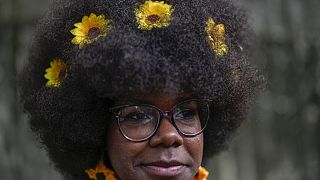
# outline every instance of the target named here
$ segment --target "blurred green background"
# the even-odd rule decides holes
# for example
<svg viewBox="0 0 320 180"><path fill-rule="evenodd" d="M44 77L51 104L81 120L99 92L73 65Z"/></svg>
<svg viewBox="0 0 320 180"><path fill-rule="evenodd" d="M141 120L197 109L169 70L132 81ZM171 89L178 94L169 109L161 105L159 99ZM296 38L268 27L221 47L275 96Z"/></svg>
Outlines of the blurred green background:
<svg viewBox="0 0 320 180"><path fill-rule="evenodd" d="M320 180L320 50L320 0L237 0L237 2L247 7L253 27L257 36L254 53L252 61L265 73L268 80L267 90L257 98L257 102L252 109L250 114L230 146L229 150L209 160L205 166L210 170L209 180ZM60 174L56 172L46 156L45 152L41 150L27 127L27 118L21 112L16 93L16 75L21 69L26 60L27 52L37 20L41 17L48 7L50 0L0 0L0 128L0 180L63 180Z"/></svg>

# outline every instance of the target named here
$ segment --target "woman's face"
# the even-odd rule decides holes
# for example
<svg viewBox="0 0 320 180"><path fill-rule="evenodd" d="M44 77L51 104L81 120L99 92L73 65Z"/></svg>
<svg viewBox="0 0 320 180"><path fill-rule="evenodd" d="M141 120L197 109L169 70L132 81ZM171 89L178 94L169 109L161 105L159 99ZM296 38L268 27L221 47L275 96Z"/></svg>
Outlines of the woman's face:
<svg viewBox="0 0 320 180"><path fill-rule="evenodd" d="M191 180L196 173L202 161L203 143L203 133L194 137L186 137L180 134L179 133L168 118L164 117L160 122L157 132L148 140L141 142L132 142L123 137L117 125L115 119L112 127L109 131L107 142L107 150L109 159L117 175L123 180L165 180ZM155 94L136 98L135 99L157 107L163 111L170 111L179 100L189 98L185 95L170 97L163 95ZM124 104L129 102L120 102Z"/></svg>

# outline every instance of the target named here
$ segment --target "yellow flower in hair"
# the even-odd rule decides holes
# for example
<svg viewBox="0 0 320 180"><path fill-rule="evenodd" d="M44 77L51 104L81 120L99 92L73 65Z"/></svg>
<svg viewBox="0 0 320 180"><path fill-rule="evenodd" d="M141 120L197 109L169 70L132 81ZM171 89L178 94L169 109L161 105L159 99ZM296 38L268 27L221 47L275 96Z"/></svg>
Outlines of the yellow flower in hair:
<svg viewBox="0 0 320 180"><path fill-rule="evenodd" d="M89 17L85 15L82 19L82 22L79 22L74 24L75 28L70 31L70 33L76 36L70 41L77 46L78 44L81 49L85 44L89 44L97 40L101 37L105 36L112 30L111 21L112 20L106 19L104 15L100 15L98 16L92 12Z"/></svg>
<svg viewBox="0 0 320 180"><path fill-rule="evenodd" d="M204 167L200 166L197 173L193 179L191 180L207 180L207 178L209 174L208 172Z"/></svg>
<svg viewBox="0 0 320 180"><path fill-rule="evenodd" d="M213 51L217 56L221 56L225 55L228 51L228 47L225 43L225 28L223 24L216 24L212 18L209 18L207 22L205 30L206 30L208 40L209 44Z"/></svg>
<svg viewBox="0 0 320 180"><path fill-rule="evenodd" d="M173 10L172 5L167 4L162 1L155 1L147 0L145 3L140 6L140 8L135 10L136 18L137 22L139 26L137 27L140 29L146 30L150 30L154 28L157 28L166 27L170 25L170 21Z"/></svg>
<svg viewBox="0 0 320 180"><path fill-rule="evenodd" d="M63 80L66 78L67 74L67 69L66 65L64 61L60 59L53 59L50 63L50 67L45 70L46 73L45 73L44 77L48 80L46 84L47 87L60 87Z"/></svg>
<svg viewBox="0 0 320 180"><path fill-rule="evenodd" d="M95 169L88 169L84 171L88 174L88 175L90 179L97 180L98 180L98 179L97 175L101 173L102 174L104 175L105 179L106 180L116 180L114 172L106 167L101 159L100 161L96 167Z"/></svg>

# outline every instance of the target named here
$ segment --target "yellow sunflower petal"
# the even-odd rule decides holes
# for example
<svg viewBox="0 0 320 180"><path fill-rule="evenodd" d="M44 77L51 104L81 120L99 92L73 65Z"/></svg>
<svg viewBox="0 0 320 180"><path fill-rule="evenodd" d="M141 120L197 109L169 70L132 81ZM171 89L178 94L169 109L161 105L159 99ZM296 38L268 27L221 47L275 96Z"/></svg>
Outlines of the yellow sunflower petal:
<svg viewBox="0 0 320 180"><path fill-rule="evenodd" d="M79 36L74 37L71 41L72 43L78 45L82 43L85 39L86 38Z"/></svg>
<svg viewBox="0 0 320 180"><path fill-rule="evenodd" d="M108 25L109 21L103 20L97 20L96 23L99 27L105 27L106 25L107 23Z"/></svg>
<svg viewBox="0 0 320 180"><path fill-rule="evenodd" d="M96 14L92 13L90 13L89 19L94 19L92 18L96 19L97 18Z"/></svg>
<svg viewBox="0 0 320 180"><path fill-rule="evenodd" d="M57 64L57 60L55 58L54 60L50 62L50 66L52 67Z"/></svg>
<svg viewBox="0 0 320 180"><path fill-rule="evenodd" d="M75 23L74 26L80 29L81 29L85 26L82 25L84 24L80 22L79 23Z"/></svg>
<svg viewBox="0 0 320 180"><path fill-rule="evenodd" d="M87 16L83 16L82 21L83 25L84 24L89 20L89 17Z"/></svg>
<svg viewBox="0 0 320 180"><path fill-rule="evenodd" d="M214 29L219 36L222 37L223 37L225 32L225 28L223 24L219 24L215 26Z"/></svg>
<svg viewBox="0 0 320 180"><path fill-rule="evenodd" d="M59 82L55 81L48 81L46 84L47 87L60 87L61 85Z"/></svg>
<svg viewBox="0 0 320 180"><path fill-rule="evenodd" d="M99 21L104 21L105 20L105 16L102 14L98 16L97 19Z"/></svg>
<svg viewBox="0 0 320 180"><path fill-rule="evenodd" d="M90 179L97 180L96 173L96 171L92 169L88 169L84 171L88 174L88 175Z"/></svg>
<svg viewBox="0 0 320 180"><path fill-rule="evenodd" d="M85 36L84 32L78 28L77 28L70 30L71 34L75 35L76 36Z"/></svg>
<svg viewBox="0 0 320 180"><path fill-rule="evenodd" d="M207 22L207 28L213 28L215 25L216 24L212 18L209 18Z"/></svg>
<svg viewBox="0 0 320 180"><path fill-rule="evenodd" d="M50 78L52 75L47 73L44 75L45 79L50 79ZM50 81L51 80L49 80L49 81Z"/></svg>

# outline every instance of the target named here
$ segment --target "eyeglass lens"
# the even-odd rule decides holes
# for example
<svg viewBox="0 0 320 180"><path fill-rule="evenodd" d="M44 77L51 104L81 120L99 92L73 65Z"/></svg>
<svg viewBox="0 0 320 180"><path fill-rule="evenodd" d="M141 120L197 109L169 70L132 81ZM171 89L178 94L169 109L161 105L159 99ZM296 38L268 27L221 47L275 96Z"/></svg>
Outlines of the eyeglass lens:
<svg viewBox="0 0 320 180"><path fill-rule="evenodd" d="M145 105L139 105L135 106L128 106L120 108L118 116L119 125L120 129L125 136L133 140L141 140L150 137L155 132L160 121L162 117L161 116L162 111L157 108L153 106ZM176 127L182 134L191 136L198 133L203 130L207 122L209 114L209 108L208 103L204 101L191 100L177 105L171 112L171 118L173 122Z"/></svg>

